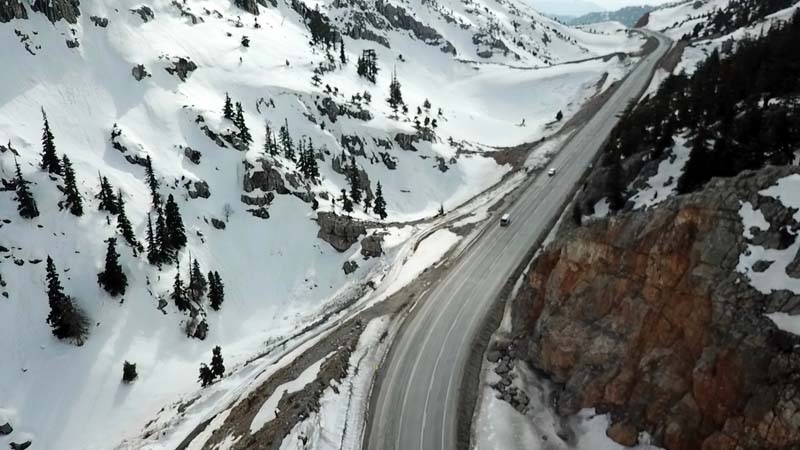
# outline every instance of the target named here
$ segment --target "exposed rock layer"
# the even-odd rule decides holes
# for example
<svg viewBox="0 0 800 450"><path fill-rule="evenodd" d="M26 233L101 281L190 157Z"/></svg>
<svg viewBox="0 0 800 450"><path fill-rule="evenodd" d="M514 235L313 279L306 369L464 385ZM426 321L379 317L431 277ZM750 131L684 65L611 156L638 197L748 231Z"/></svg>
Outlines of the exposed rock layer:
<svg viewBox="0 0 800 450"><path fill-rule="evenodd" d="M770 168L733 179L712 181L704 191L669 201L651 211L631 213L592 223L560 236L532 265L528 281L515 300L514 330L520 338L520 356L564 386L557 400L558 413L568 416L587 406L612 414L610 436L627 445L639 431L647 431L668 450L783 449L800 447L800 350L798 337L777 329L764 312L800 313L799 297L783 290L766 296L752 289L735 269L745 246L739 201L748 201L762 209L773 226L753 239L775 246L782 245L781 228L798 226L777 201L760 197L757 193L794 169Z"/></svg>

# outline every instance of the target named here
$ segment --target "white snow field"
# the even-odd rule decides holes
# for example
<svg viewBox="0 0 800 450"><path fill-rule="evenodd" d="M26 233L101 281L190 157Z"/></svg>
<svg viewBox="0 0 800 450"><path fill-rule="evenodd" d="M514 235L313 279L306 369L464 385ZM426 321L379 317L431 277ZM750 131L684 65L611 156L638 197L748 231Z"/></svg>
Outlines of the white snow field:
<svg viewBox="0 0 800 450"><path fill-rule="evenodd" d="M786 290L796 294L800 294L800 280L788 274L787 269L800 249L800 239L784 250L772 249L748 243L745 251L740 256L736 271L743 274L751 286L761 293L768 294L777 291ZM796 194L800 188L800 175L794 174L778 180L776 185L759 192L760 195L776 199L786 208L800 209L800 201ZM761 211L756 209L748 202L743 202L738 214L742 219L745 238L749 239L753 237L752 228L763 230L769 229L770 225ZM772 313L767 315L780 329L796 334L800 334L800 315L791 316L785 313ZM759 261L769 262L768 268L760 272L753 269L754 264ZM794 214L794 220L800 220L800 212Z"/></svg>
<svg viewBox="0 0 800 450"><path fill-rule="evenodd" d="M146 22L133 9L144 5L138 0L83 0L77 24L50 23L43 14L28 10L29 19L0 23L0 142L17 150L0 152L0 178L12 180L16 158L43 214L32 221L18 217L14 191L0 191L0 244L0 272L9 298L0 297L0 410L16 429L10 436L0 436L0 445L31 439L36 449L95 450L122 448L160 448L183 438L167 429L176 423L166 419L161 430L169 439L144 443L135 439L162 408L198 393L199 364L210 360L212 346L221 345L229 375L213 385L179 429L186 432L226 400L242 393L276 358L243 367L243 363L348 300L362 282L385 275L411 233L396 223L433 217L441 204L449 211L500 181L512 167L498 164L491 154L496 148L536 141L559 127L544 128L561 109L568 119L594 93L605 73L611 81L623 78L634 58L597 58L606 54L639 49L641 38L623 33L596 35L564 27L536 13L523 1L390 1L442 37L436 44L400 27L368 28L391 46L344 36L347 65L338 63L313 86L314 69L327 60L324 48L309 46L310 32L290 4L280 0L254 17L226 0L149 1L154 17ZM159 270L119 240L117 249L130 286L122 298L112 298L97 286L97 274L103 265L107 238L116 236L116 218L97 211L98 173L122 191L128 216L140 241L144 242L150 198L143 167L129 163L124 156L150 156L164 196L173 193L180 207L189 242L180 255L181 275L186 282L188 262L196 258L204 272L218 270L225 285L225 302L219 312L206 310L210 333L205 341L187 338L182 327L187 318L168 299L177 268L169 264ZM363 259L358 242L342 254L318 237L317 212L295 195L275 195L265 219L254 217L242 201L244 178L257 172L266 157L292 191L313 193L322 212L342 209L319 195L337 196L349 184L331 163L341 153L352 156L369 177L372 190L381 182L389 216L383 258ZM49 254L55 262L64 288L91 320L90 335L82 347L55 339L45 321L48 313L44 261ZM38 168L43 107L47 114L59 155L68 155L75 169L86 212L80 219L58 209L60 177L53 179ZM295 142L305 136L319 152L320 182L292 185L294 162L263 154L265 122L276 129L287 120ZM217 133L236 128L221 115L225 93L243 104L245 119L254 140L247 152L219 146L200 129L204 124ZM433 142L418 141L414 152L401 150L395 135L417 133L412 119L427 98L433 106L418 117L438 119ZM359 7L324 1L307 3L331 17L333 25L349 31ZM376 49L380 71L375 85L357 76L355 62L363 49ZM369 121L340 115L335 122L317 108L325 98L370 113ZM397 74L409 112L396 119L386 101L392 71ZM438 240L419 264L432 264L456 239L442 231ZM166 71L179 58L187 58L198 66L182 80ZM138 379L132 384L120 383L125 360L137 363ZM343 136L358 136L365 143L363 153L342 148ZM115 124L128 151L125 155L111 146L110 136ZM208 182L210 198L190 198L200 181ZM198 166L183 155L186 146L202 153ZM370 92L373 101L352 106L351 96ZM378 221L377 216L357 206L353 217ZM150 75L137 82L132 69L141 63ZM347 277L341 267L349 259L361 266ZM96 26L90 17L108 18L108 27ZM444 39L452 44L456 54L440 50ZM212 226L211 219L226 221L224 231ZM196 25L177 6L203 20ZM68 49L65 41L75 39L80 46ZM161 297L169 302L162 312L157 307ZM381 152L397 164L392 170Z"/></svg>

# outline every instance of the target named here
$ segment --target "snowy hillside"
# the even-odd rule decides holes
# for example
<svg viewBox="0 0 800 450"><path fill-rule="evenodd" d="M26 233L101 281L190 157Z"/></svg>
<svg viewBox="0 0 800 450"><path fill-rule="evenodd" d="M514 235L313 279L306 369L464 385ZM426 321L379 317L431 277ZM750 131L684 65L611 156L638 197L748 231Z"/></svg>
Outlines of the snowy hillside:
<svg viewBox="0 0 800 450"><path fill-rule="evenodd" d="M356 295L362 283L386 271L394 253L410 235L403 222L432 218L440 207L449 211L500 181L513 167L493 158L497 148L532 142L559 130L553 122L558 110L568 117L596 92L599 80L620 80L635 59L596 58L610 53L636 51L642 40L624 33L596 35L564 27L538 14L522 1L307 2L238 2L259 12L256 16L225 0L171 1L83 0L77 18L69 0L17 3L11 0L0 7L0 50L6 67L0 73L0 177L4 181L0 199L0 337L4 349L0 375L0 424L12 422L14 433L0 437L0 445L31 439L37 449L112 449L124 438L136 435L161 407L179 396L198 390L198 367L219 344L230 369ZM98 209L99 176L119 190L136 238L146 247L148 216L157 219L143 165L149 156L162 200L174 196L189 240L174 262L157 267L118 236L116 216ZM89 333L82 347L55 338L46 322L49 313L44 261L52 257L65 292L89 319ZM187 283L191 261L197 261L203 273L218 271L225 286L225 302L217 312L203 299L181 313L171 299L176 273ZM44 109L58 156L71 159L85 211L79 218L60 208L64 179L39 169ZM352 199L352 173L358 172L358 189L374 206L380 181L387 217L358 203L350 215L368 227L343 235L334 223L327 241L319 239L318 212L345 214L342 190ZM276 156L264 151L267 125L276 133L286 123L293 146L306 148L319 169L319 177L303 175L279 144ZM128 285L124 295L113 297L97 285L109 238L114 236ZM42 214L28 221L17 214L15 160ZM222 115L226 93L242 106L242 117L254 141L248 146L240 139L243 130ZM375 50L379 71L374 84L357 74L356 62L366 49ZM387 102L394 71L407 109L394 112ZM123 361L137 363L138 380L121 384ZM186 337L202 319L209 325L205 340ZM319 25L316 9L331 19L329 25ZM323 34L322 43L312 46L312 31ZM377 231L387 234L358 244Z"/></svg>

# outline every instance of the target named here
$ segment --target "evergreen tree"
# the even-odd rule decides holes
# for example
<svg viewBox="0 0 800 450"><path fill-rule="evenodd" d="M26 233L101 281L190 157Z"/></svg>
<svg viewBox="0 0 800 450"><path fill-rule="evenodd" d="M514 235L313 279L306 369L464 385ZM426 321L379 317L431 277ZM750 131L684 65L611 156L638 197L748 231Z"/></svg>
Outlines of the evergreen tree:
<svg viewBox="0 0 800 450"><path fill-rule="evenodd" d="M343 65L347 63L347 60L345 52L345 47L343 38L341 38L340 43L340 60Z"/></svg>
<svg viewBox="0 0 800 450"><path fill-rule="evenodd" d="M365 198L363 208L365 213L369 213L372 207L373 198L369 195L366 195Z"/></svg>
<svg viewBox="0 0 800 450"><path fill-rule="evenodd" d="M208 285L207 281L200 269L199 262L195 259L192 264L190 271L189 283L188 290L192 300L199 303L206 292Z"/></svg>
<svg viewBox="0 0 800 450"><path fill-rule="evenodd" d="M214 378L215 378L211 368L208 367L205 363L201 363L199 371L199 378L198 380L203 388L213 383Z"/></svg>
<svg viewBox="0 0 800 450"><path fill-rule="evenodd" d="M44 123L43 128L42 145L43 149L41 155L41 159L40 168L47 171L47 172L60 175L62 172L59 159L56 153L54 141L54 137L50 129L48 120L44 109L42 109L43 121Z"/></svg>
<svg viewBox="0 0 800 450"><path fill-rule="evenodd" d="M348 198L347 191L344 189L341 190L341 195L340 199L342 203L344 211L349 214L353 212L353 203L349 197Z"/></svg>
<svg viewBox="0 0 800 450"><path fill-rule="evenodd" d="M160 204L159 182L153 170L151 157L147 154L145 167L147 183L151 193L152 203L155 208Z"/></svg>
<svg viewBox="0 0 800 450"><path fill-rule="evenodd" d="M170 234L165 221L163 210L160 207L157 211L156 224L155 233L156 231L156 240L159 246L159 260L162 262L168 262L176 260L176 253L170 240Z"/></svg>
<svg viewBox="0 0 800 450"><path fill-rule="evenodd" d="M117 198L117 208L118 212L117 219L117 226L118 230L130 247L134 249L135 251L140 249L140 244L137 240L130 222L126 215L124 202L122 192L118 190Z"/></svg>
<svg viewBox="0 0 800 450"><path fill-rule="evenodd" d="M626 199L624 195L625 187L625 180L620 160L617 157L610 168L607 180L608 182L608 199L609 209L612 211L618 211L624 207Z"/></svg>
<svg viewBox="0 0 800 450"><path fill-rule="evenodd" d="M703 185L713 174L706 136L705 127L698 127L697 133L691 143L692 147L689 158L684 168L684 172L678 180L677 189L679 193L686 193L694 191Z"/></svg>
<svg viewBox="0 0 800 450"><path fill-rule="evenodd" d="M209 283L209 293L208 295L211 308L217 311L220 309L221 305L224 301L224 286L218 272L213 272L209 271L208 277Z"/></svg>
<svg viewBox="0 0 800 450"><path fill-rule="evenodd" d="M224 375L225 369L221 352L221 346L215 346L212 351L211 369L215 377L222 378Z"/></svg>
<svg viewBox="0 0 800 450"><path fill-rule="evenodd" d="M226 91L225 97L225 101L223 111L223 117L229 120L234 121L235 118L234 113L232 102L227 92Z"/></svg>
<svg viewBox="0 0 800 450"><path fill-rule="evenodd" d="M377 66L377 57L374 49L364 49L357 61L357 71L358 75L367 79L374 84L376 81L377 74L379 70Z"/></svg>
<svg viewBox="0 0 800 450"><path fill-rule="evenodd" d="M153 228L151 216L148 212L147 221L147 233L146 237L147 243L147 259L150 264L160 266L161 262L163 261L160 246Z"/></svg>
<svg viewBox="0 0 800 450"><path fill-rule="evenodd" d="M32 219L39 216L38 208L35 200L28 187L29 182L23 178L19 163L15 160L16 173L15 174L15 184L18 214L22 217L28 219Z"/></svg>
<svg viewBox="0 0 800 450"><path fill-rule="evenodd" d="M351 156L350 164L349 169L349 175L348 177L351 189L350 192L350 197L355 204L360 204L362 199L361 182L360 174L354 156Z"/></svg>
<svg viewBox="0 0 800 450"><path fill-rule="evenodd" d="M71 298L64 293L59 278L55 265L51 257L48 254L46 268L47 293L50 309L46 322L51 326L53 335L59 339L64 339L69 338L77 340L78 344L82 344L83 338L88 334L88 322L84 315L76 308Z"/></svg>
<svg viewBox="0 0 800 450"><path fill-rule="evenodd" d="M386 210L386 203L383 197L381 185L379 181L376 188L373 211L382 219L380 220L384 220L388 217Z"/></svg>
<svg viewBox="0 0 800 450"><path fill-rule="evenodd" d="M269 123L266 123L264 153L275 157L278 153L278 148L275 136L273 131L269 125Z"/></svg>
<svg viewBox="0 0 800 450"><path fill-rule="evenodd" d="M99 210L108 212L115 215L119 213L118 206L118 201L108 180L105 176L100 176L100 192L95 196L100 200L99 205Z"/></svg>
<svg viewBox="0 0 800 450"><path fill-rule="evenodd" d="M390 89L389 96L387 100L389 104L392 108L397 117L398 110L404 103L402 96L400 83L397 78L395 70L392 76L392 80L390 84Z"/></svg>
<svg viewBox="0 0 800 450"><path fill-rule="evenodd" d="M105 263L105 269L98 274L98 284L108 292L113 297L120 295L124 295L128 284L127 277L123 271L121 266L118 261L119 257L115 247L116 243L116 238L109 238Z"/></svg>
<svg viewBox="0 0 800 450"><path fill-rule="evenodd" d="M185 288L182 281L180 277L180 267L177 268L173 286L173 290L170 297L174 302L178 310L182 312L188 310L190 306L189 301L186 296Z"/></svg>
<svg viewBox="0 0 800 450"><path fill-rule="evenodd" d="M285 123L280 129L280 136L281 144L284 150L284 156L291 161L295 161L295 156L294 147L290 133L288 124L288 120L285 119Z"/></svg>
<svg viewBox="0 0 800 450"><path fill-rule="evenodd" d="M172 194L169 194L164 210L166 230L168 231L168 242L172 250L178 251L186 245L187 241L185 230L179 208Z"/></svg>
<svg viewBox="0 0 800 450"><path fill-rule="evenodd" d="M298 170L302 173L304 177L308 177L308 161L306 152L305 147L305 142L303 137L298 142L298 146L297 151L299 155L297 165Z"/></svg>
<svg viewBox="0 0 800 450"><path fill-rule="evenodd" d="M236 115L234 123L240 130L239 136L242 141L246 143L252 143L252 137L246 125L243 113L242 103L236 101Z"/></svg>
<svg viewBox="0 0 800 450"><path fill-rule="evenodd" d="M306 151L307 153L307 170L308 172L307 177L313 180L317 180L320 175L318 163L316 159L315 150L313 145L313 141L309 137L309 139Z"/></svg>
<svg viewBox="0 0 800 450"><path fill-rule="evenodd" d="M77 187L75 174L70 161L66 155L64 155L63 160L64 181L65 183L64 189L65 199L65 203L72 214L79 217L83 215L82 197Z"/></svg>

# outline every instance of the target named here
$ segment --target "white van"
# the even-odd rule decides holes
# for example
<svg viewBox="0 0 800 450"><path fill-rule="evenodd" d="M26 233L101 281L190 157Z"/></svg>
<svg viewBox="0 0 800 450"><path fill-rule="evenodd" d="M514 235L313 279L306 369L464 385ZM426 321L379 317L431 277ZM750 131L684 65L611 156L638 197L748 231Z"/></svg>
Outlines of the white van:
<svg viewBox="0 0 800 450"><path fill-rule="evenodd" d="M503 228L504 227L508 226L510 223L510 216L509 214L505 214L501 217L500 224Z"/></svg>

